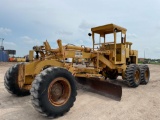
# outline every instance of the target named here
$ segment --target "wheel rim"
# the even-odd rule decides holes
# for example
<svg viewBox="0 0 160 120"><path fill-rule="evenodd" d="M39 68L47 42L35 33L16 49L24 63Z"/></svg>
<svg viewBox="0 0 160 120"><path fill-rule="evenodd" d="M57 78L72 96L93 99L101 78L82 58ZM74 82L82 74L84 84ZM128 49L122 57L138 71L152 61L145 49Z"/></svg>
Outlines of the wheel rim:
<svg viewBox="0 0 160 120"><path fill-rule="evenodd" d="M138 84L140 81L140 72L137 70L136 69L135 76L135 82Z"/></svg>
<svg viewBox="0 0 160 120"><path fill-rule="evenodd" d="M53 104L51 105L57 106L61 106L65 104L68 100L70 96L71 93L71 89L70 84L67 79L62 77L58 77L58 78L52 80L52 81L49 86L48 91L48 95L49 101Z"/></svg>
<svg viewBox="0 0 160 120"><path fill-rule="evenodd" d="M145 78L147 82L149 79L149 71L148 68L145 72Z"/></svg>

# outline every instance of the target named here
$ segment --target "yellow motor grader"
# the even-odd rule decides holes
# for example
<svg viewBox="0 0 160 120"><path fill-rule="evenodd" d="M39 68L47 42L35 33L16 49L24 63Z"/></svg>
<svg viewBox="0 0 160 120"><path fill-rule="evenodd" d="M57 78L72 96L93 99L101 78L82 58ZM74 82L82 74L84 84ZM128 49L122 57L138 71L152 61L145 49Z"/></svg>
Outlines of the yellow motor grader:
<svg viewBox="0 0 160 120"><path fill-rule="evenodd" d="M43 115L54 117L61 116L65 113L69 111L71 107L72 107L77 95L75 82L77 81L83 85L87 85L92 88L105 93L121 98L122 92L121 86L110 83L106 80L107 78L111 79L115 79L120 75L129 87L136 87L140 84L148 84L150 75L149 67L146 65L138 65L138 51L134 50L131 50L132 43L126 41L126 29L122 27L118 26L114 24L109 24L101 26L91 28L92 33L87 34L92 37L93 43L93 48L82 46L77 46L70 44L62 46L62 40L57 40L58 48L56 49L52 49L47 41L44 42L44 45L40 46L34 46L33 49L29 53L29 63L23 63L17 64L10 68L6 73L4 78L4 82L5 86L9 93L20 96L31 94L31 100L34 107L38 111ZM75 65L74 60L77 59L85 59L87 65ZM109 42L109 38L111 38L107 36L112 36L113 38L112 42ZM66 62L66 59L70 59L70 62ZM119 36L119 39L116 38ZM33 54L36 53L36 55Z"/></svg>

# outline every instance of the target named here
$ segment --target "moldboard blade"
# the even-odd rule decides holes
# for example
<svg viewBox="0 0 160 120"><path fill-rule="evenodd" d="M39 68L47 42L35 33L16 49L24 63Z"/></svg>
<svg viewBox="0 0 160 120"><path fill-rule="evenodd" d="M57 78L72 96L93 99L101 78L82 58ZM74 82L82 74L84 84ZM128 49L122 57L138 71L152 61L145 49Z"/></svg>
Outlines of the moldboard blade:
<svg viewBox="0 0 160 120"><path fill-rule="evenodd" d="M91 87L91 91L100 93L101 94L105 96L112 97L113 99L113 97L119 100L121 100L122 92L122 87L118 85L113 84L106 81L101 81L97 78L90 78L76 77L76 81L84 86L81 86L83 89L85 85L86 86L88 87L84 89L88 89L89 86L89 90Z"/></svg>

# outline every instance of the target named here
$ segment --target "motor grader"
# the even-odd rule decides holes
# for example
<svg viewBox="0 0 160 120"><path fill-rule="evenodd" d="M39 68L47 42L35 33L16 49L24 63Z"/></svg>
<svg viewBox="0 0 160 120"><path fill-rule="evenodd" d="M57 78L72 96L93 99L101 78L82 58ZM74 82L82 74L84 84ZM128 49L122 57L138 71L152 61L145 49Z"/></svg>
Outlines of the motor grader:
<svg viewBox="0 0 160 120"><path fill-rule="evenodd" d="M93 48L82 46L77 46L70 44L62 46L62 40L57 40L58 48L56 49L52 49L47 41L44 42L44 45L40 46L34 46L33 49L29 53L29 58L30 62L17 64L10 68L6 73L4 78L4 82L5 86L9 93L20 96L31 94L31 100L34 107L38 111L43 115L54 117L61 116L65 113L69 111L73 104L76 99L77 92L76 91L76 81L84 85L87 85L92 88L105 93L121 98L122 92L121 86L113 84L108 82L107 79L108 78L112 80L117 79L118 76L122 76L123 80L131 87L136 87L140 84L148 84L150 75L149 67L146 65L138 65L138 50L132 50L131 47L132 43L126 41L126 29L122 27L118 26L114 24L108 24L101 26L91 28L92 33L87 34L92 37L93 43ZM83 67L80 65L75 65L74 60L77 59L83 59L87 60L87 65L83 65ZM108 35L113 35L113 42L108 42ZM117 35L120 35L120 42L118 43ZM66 59L72 59L71 62L66 62ZM97 40L96 36L98 36L98 43Z"/></svg>

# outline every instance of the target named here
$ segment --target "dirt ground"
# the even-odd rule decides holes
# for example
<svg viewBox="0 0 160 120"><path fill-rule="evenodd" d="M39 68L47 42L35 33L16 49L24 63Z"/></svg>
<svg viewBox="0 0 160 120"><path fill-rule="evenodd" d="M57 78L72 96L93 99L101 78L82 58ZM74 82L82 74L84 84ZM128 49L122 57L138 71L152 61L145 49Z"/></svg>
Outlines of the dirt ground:
<svg viewBox="0 0 160 120"><path fill-rule="evenodd" d="M140 85L139 87L135 88L128 88L123 82L119 82L119 83L122 87L122 92L123 90L121 101L117 101L115 100L98 94L80 89L78 90L78 94L76 98L76 101L70 111L63 116L55 119L60 120L160 120L160 77L159 79L160 71L160 66L158 65L149 65L151 74L150 78L150 82L146 85ZM34 120L38 119L39 120L43 120L48 119L48 118L41 116L33 107L30 100L30 96L22 97L17 97L12 95L7 92L4 86L4 75L8 68L14 64L15 63L0 63L0 120Z"/></svg>

